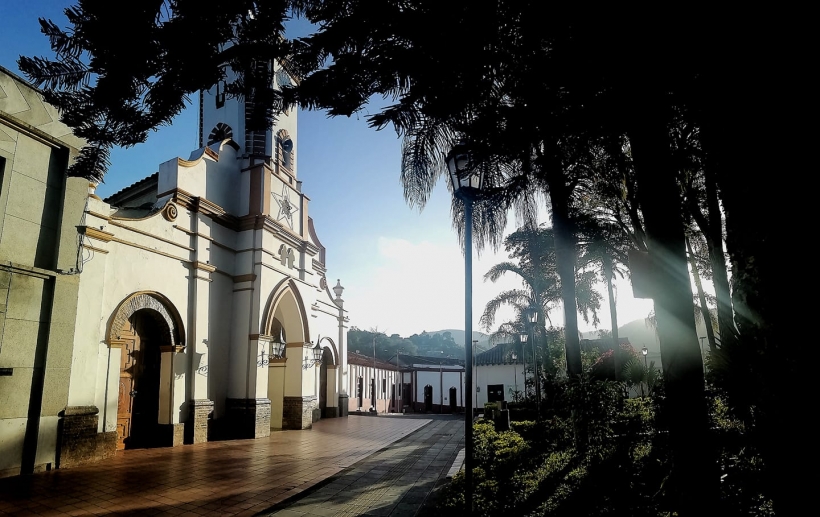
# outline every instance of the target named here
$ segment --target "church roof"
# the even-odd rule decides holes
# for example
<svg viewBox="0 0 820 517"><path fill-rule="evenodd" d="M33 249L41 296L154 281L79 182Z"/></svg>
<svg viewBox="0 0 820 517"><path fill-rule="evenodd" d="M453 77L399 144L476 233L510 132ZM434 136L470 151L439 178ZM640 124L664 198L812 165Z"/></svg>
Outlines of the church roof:
<svg viewBox="0 0 820 517"><path fill-rule="evenodd" d="M157 172L132 184L105 198L104 201L109 204L115 206L123 206L130 200L141 196L145 194L146 190L156 187L158 180L158 172Z"/></svg>

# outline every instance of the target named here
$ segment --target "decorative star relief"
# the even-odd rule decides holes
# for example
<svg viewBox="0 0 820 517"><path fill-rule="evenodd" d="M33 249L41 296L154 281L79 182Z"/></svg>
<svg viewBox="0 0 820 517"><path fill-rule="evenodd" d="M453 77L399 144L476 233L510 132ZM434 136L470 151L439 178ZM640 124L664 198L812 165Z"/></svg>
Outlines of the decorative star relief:
<svg viewBox="0 0 820 517"><path fill-rule="evenodd" d="M290 190L283 183L282 193L280 194L272 193L279 207L279 208L276 220L280 221L284 219L288 224L291 230L293 229L293 217L299 210L298 206L292 202L289 197L290 195Z"/></svg>

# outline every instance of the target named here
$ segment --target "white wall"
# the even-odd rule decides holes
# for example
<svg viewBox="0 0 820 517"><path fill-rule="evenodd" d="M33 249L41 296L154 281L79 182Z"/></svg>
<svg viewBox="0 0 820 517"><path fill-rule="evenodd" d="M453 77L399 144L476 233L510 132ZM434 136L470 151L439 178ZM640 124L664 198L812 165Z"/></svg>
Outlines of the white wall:
<svg viewBox="0 0 820 517"><path fill-rule="evenodd" d="M523 365L503 364L505 365L484 365L475 367L473 383L476 387L480 387L480 391L475 394L477 402L475 407L482 408L487 401L487 389L488 385L493 385L504 384L504 400L508 402L512 400L511 389L515 389L517 381L517 389L523 392L524 386Z"/></svg>
<svg viewBox="0 0 820 517"><path fill-rule="evenodd" d="M377 400L390 402L393 392L391 386L396 384L398 379L398 373L394 370L388 370L352 364L348 364L348 392L350 397L349 402L352 408L357 402L357 384L359 376L363 378L363 394L362 409L368 409L371 404L371 394L370 385L371 381L375 376L376 382Z"/></svg>
<svg viewBox="0 0 820 517"><path fill-rule="evenodd" d="M417 383L415 387L415 400L419 403L424 403L424 387L429 384L433 389L433 397L432 404L437 405L442 404L446 406L450 406L449 394L449 390L452 386L457 388L456 405L460 407L464 406L462 395L464 376L462 371L439 371L437 368L428 370L418 370L416 374Z"/></svg>

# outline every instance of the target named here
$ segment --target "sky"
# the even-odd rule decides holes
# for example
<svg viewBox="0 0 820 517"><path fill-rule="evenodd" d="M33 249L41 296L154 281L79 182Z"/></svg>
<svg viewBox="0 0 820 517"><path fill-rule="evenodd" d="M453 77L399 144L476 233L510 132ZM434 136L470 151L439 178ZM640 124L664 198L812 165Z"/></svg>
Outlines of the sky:
<svg viewBox="0 0 820 517"><path fill-rule="evenodd" d="M369 129L364 117L328 118L323 112L298 112L298 174L303 183L303 192L310 198L309 215L314 219L317 235L327 250L328 283L333 286L339 278L345 289L343 296L352 326L406 336L424 331L464 328L464 255L450 219L450 199L445 178L441 178L424 210L412 209L405 202L399 176L401 143L394 131ZM179 155L185 159L198 145L197 110L188 108L171 125L151 134L147 142L130 149L115 149L112 153L112 165L104 183L96 191L103 198L157 171L159 164ZM67 0L0 0L0 65L20 75L16 62L19 55L52 57L46 37L39 32L38 17L50 18L62 27L67 24L62 10L74 2ZM483 282L483 274L494 264L507 259L504 250L487 250L473 259L473 330L487 331L477 323L486 303L504 289L517 288L522 284L513 277L503 278L496 283ZM620 280L615 284L619 323L646 317L652 308L652 301L633 299L629 280ZM605 286L599 285L603 298L599 328L609 329L610 321ZM563 315L559 308L550 315L555 326L562 326ZM498 312L498 324L512 317L511 310ZM506 234L516 230L516 219L511 213ZM596 330L580 320L581 331ZM304 23L295 25L296 31L306 31ZM543 211L541 222L548 221Z"/></svg>

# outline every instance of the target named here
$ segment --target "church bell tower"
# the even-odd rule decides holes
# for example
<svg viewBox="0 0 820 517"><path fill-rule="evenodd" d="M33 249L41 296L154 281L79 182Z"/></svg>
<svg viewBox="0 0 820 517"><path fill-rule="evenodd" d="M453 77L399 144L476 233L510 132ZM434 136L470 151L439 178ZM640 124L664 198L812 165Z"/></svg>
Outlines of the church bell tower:
<svg viewBox="0 0 820 517"><path fill-rule="evenodd" d="M253 100L244 98L231 98L225 92L225 81L222 80L209 90L200 92L199 128L200 136L200 147L209 146L227 139L233 140L239 147L238 155L243 161L243 168L260 163L266 163L277 172L281 172L295 179L297 175L296 164L296 151L297 119L295 110L286 110L282 113L277 114L275 123L269 128L254 131L247 129L247 122L253 107ZM273 86L277 88L291 85L293 80L287 70L278 63L274 63ZM233 79L233 72L227 69L228 80Z"/></svg>

